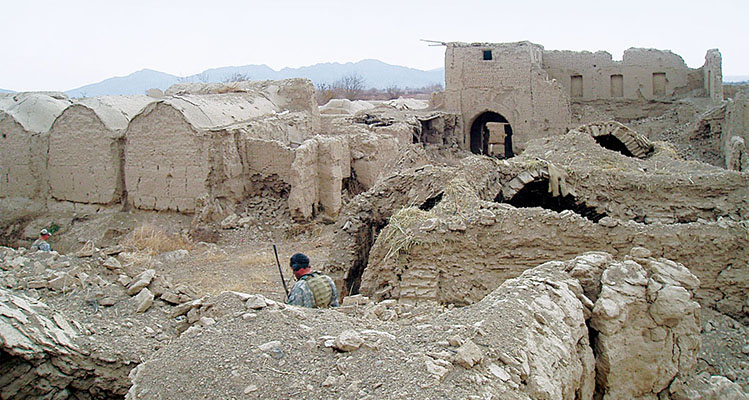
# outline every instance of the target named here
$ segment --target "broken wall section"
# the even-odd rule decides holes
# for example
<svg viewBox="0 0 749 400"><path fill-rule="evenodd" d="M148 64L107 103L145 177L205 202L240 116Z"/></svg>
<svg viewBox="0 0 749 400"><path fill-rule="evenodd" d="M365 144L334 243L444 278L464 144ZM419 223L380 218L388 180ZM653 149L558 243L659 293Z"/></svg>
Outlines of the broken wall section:
<svg viewBox="0 0 749 400"><path fill-rule="evenodd" d="M667 50L631 48L625 51L621 61L614 61L610 53L601 51L593 53L586 51L578 52L544 50L543 55L543 69L564 86L569 97L574 101L590 101L602 99L619 100L652 100L691 96L710 96L714 102L722 102L722 81L720 53L715 49L707 51L705 66L698 69L689 69L681 57Z"/></svg>
<svg viewBox="0 0 749 400"><path fill-rule="evenodd" d="M291 167L289 207L293 217L298 220L305 220L313 217L319 212L331 218L337 217L343 206L342 198L346 181L350 180L363 190L369 189L386 171L384 167L398 156L404 145L397 139L387 134L360 133L355 135L341 136L319 136L305 142L298 148L294 150L294 160Z"/></svg>
<svg viewBox="0 0 749 400"><path fill-rule="evenodd" d="M63 93L30 92L4 96L0 102L0 198L21 198L31 200L45 200L49 190L46 166L46 159L49 143L48 131L54 121L71 103Z"/></svg>
<svg viewBox="0 0 749 400"><path fill-rule="evenodd" d="M144 96L107 96L102 97L82 99L66 109L55 121L50 130L50 139L47 167L49 173L50 195L54 200L93 204L112 204L120 202L124 193L123 158L124 133L132 117L154 99Z"/></svg>
<svg viewBox="0 0 749 400"><path fill-rule="evenodd" d="M291 79L282 81L242 82L233 84L189 85L176 85L166 92L172 96L151 104L132 120L127 135L125 177L129 201L136 209L173 210L188 213L195 212L197 198L224 199L232 204L242 199L252 190L249 159L253 157L246 142L255 139L276 140L287 146L293 142L300 142L314 134L319 127L319 116L314 99L314 89L308 80Z"/></svg>
<svg viewBox="0 0 749 400"><path fill-rule="evenodd" d="M747 143L749 143L749 100L745 93L740 93L733 99L729 99L725 112L725 121L721 133L721 137L725 156L726 168L730 170L749 172L749 153L747 150Z"/></svg>
<svg viewBox="0 0 749 400"><path fill-rule="evenodd" d="M722 56L718 49L709 49L706 54L704 67L702 67L703 73L705 91L715 104L724 101L722 67Z"/></svg>
<svg viewBox="0 0 749 400"><path fill-rule="evenodd" d="M745 218L749 210L749 176L698 162L680 160L666 144L655 143L653 152L644 159L626 156L618 152L607 149L596 142L590 133L573 130L566 135L532 142L524 154L509 162L521 167L525 164L529 168L538 163L537 158L549 162L566 173L568 186L573 187L578 200L614 218L648 223L683 223L701 221L711 221L727 217L739 221ZM633 149L646 147L635 145ZM639 142L632 138L632 143Z"/></svg>

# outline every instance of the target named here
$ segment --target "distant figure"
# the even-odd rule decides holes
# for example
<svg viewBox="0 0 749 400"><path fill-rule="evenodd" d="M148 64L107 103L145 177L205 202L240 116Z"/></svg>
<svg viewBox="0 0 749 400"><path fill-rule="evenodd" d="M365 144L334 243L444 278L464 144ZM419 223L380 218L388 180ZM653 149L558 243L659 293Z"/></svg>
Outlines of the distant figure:
<svg viewBox="0 0 749 400"><path fill-rule="evenodd" d="M288 304L313 308L319 308L338 307L338 291L332 279L328 276L319 272L312 272L309 265L310 261L308 257L301 253L295 253L290 260L290 265L293 270L297 281L292 288L288 297Z"/></svg>
<svg viewBox="0 0 749 400"><path fill-rule="evenodd" d="M50 235L49 231L47 229L43 229L40 231L40 235L39 239L35 240L32 245L31 248L32 251L44 251L48 252L51 251L51 248L47 241Z"/></svg>

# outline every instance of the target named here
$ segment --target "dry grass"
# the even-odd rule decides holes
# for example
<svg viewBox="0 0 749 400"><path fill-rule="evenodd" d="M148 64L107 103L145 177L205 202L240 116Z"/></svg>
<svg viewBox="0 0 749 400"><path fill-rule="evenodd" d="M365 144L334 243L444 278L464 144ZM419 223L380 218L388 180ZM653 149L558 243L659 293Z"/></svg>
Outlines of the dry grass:
<svg viewBox="0 0 749 400"><path fill-rule="evenodd" d="M318 238L322 235L324 227L315 221L310 223L300 223L294 224L287 229L285 233L285 239L288 240L296 238L302 235L306 235L312 239Z"/></svg>
<svg viewBox="0 0 749 400"><path fill-rule="evenodd" d="M382 231L378 239L387 246L388 251L384 259L386 261L391 258L397 257L406 252L414 245L419 244L419 242L411 232L412 227L428 219L433 215L429 212L421 210L415 207L409 207L401 210L392 216L388 224Z"/></svg>
<svg viewBox="0 0 749 400"><path fill-rule="evenodd" d="M223 253L214 253L206 254L196 259L195 267L191 270L188 279L191 285L202 295L210 293L215 294L225 291L235 291L251 293L274 293L279 300L283 300L283 288L278 277L278 269L273 253L265 250L251 252L243 255L234 256ZM289 271L283 270L288 284L291 276Z"/></svg>
<svg viewBox="0 0 749 400"><path fill-rule="evenodd" d="M131 251L143 253L150 255L155 255L170 251L182 249L190 251L195 247L195 243L186 235L178 234L171 234L158 227L151 224L142 224L135 229L119 243Z"/></svg>

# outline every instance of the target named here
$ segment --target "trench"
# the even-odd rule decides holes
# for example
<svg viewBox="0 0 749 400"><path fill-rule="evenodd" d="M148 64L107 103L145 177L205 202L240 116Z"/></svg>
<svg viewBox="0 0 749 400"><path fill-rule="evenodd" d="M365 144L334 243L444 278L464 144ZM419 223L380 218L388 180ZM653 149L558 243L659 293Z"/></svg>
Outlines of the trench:
<svg viewBox="0 0 749 400"><path fill-rule="evenodd" d="M357 253L354 261L348 272L347 276L344 281L346 291L348 295L354 295L359 293L362 276L367 266L370 251L379 233L387 224L387 222L366 224L357 233L355 237L357 244Z"/></svg>
<svg viewBox="0 0 749 400"><path fill-rule="evenodd" d="M599 213L595 208L587 206L584 202L579 201L571 195L553 197L548 191L549 183L548 178L543 178L531 182L527 184L508 200L504 201L518 208L524 208L539 207L558 212L569 210L581 216L594 222L598 222L602 218L606 217L606 213ZM502 202L502 194L500 193L495 200L495 202Z"/></svg>
<svg viewBox="0 0 749 400"><path fill-rule="evenodd" d="M370 252L380 232L389 222L389 217L361 223L361 227L352 235L355 241L356 256L348 271L347 276L344 280L346 295L350 295L359 294L362 276L367 267ZM443 198L443 192L440 193L425 200L418 208L425 211L430 210L438 204Z"/></svg>

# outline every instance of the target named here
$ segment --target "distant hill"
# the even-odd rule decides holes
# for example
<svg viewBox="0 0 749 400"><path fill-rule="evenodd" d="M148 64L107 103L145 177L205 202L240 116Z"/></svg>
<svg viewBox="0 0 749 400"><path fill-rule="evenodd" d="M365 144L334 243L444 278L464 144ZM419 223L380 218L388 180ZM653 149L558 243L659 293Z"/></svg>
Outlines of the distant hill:
<svg viewBox="0 0 749 400"><path fill-rule="evenodd" d="M723 82L726 83L745 82L749 81L749 75L736 75L732 76L724 76L723 78Z"/></svg>
<svg viewBox="0 0 749 400"><path fill-rule="evenodd" d="M330 84L349 74L357 74L364 79L365 87L381 89L393 86L416 88L437 84L444 85L444 68L426 71L388 64L377 60L363 60L355 63L325 63L299 68L287 68L277 71L265 65L250 65L214 68L186 77L180 77L157 71L145 69L123 77L110 78L101 82L66 91L70 97L90 97L108 95L121 95L144 94L146 90L153 88L166 89L177 82L221 82L238 75L253 80L273 80L298 77L310 79L316 84Z"/></svg>
<svg viewBox="0 0 749 400"><path fill-rule="evenodd" d="M15 92L10 90L0 89L0 93L15 93Z"/></svg>
<svg viewBox="0 0 749 400"><path fill-rule="evenodd" d="M179 81L179 77L157 71L147 69L143 69L124 77L116 77L107 79L98 83L86 85L79 88L70 90L65 92L69 97L92 97L108 95L124 95L145 94L146 90L153 88L165 89Z"/></svg>

